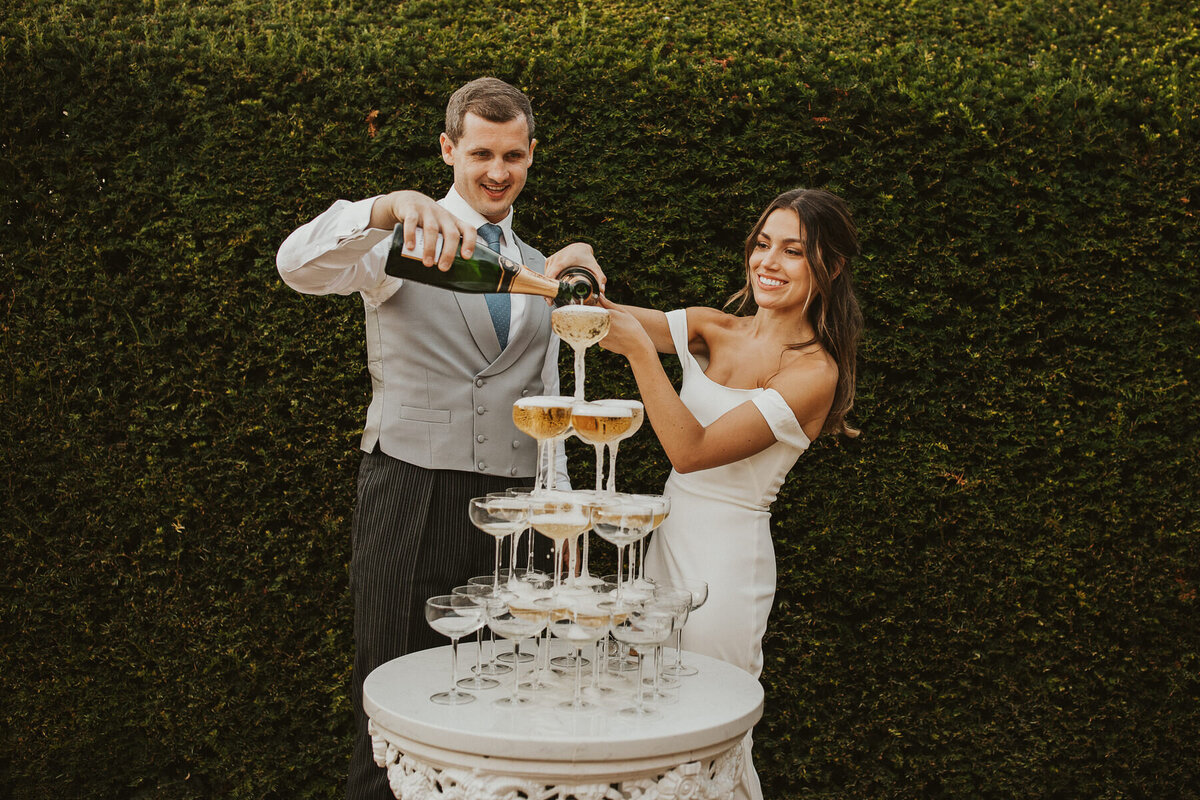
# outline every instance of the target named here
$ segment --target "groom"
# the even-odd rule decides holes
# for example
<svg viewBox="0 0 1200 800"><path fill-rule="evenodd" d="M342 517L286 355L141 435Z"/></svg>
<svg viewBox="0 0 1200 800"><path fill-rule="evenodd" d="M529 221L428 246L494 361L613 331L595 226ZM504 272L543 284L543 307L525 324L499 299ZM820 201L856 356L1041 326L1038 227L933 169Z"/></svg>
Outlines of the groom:
<svg viewBox="0 0 1200 800"><path fill-rule="evenodd" d="M424 230L425 264L434 269L434 232L446 240L437 267L448 268L459 241L468 252L480 235L505 256L553 277L570 259L546 259L513 231L513 204L524 187L536 144L532 108L524 93L500 80L482 77L461 87L450 98L440 145L442 159L453 169L453 185L440 201L406 190L356 202L341 200L290 235L277 253L277 267L285 283L306 294L360 293L365 306L367 357L373 388L362 440L350 572L354 609L355 656L351 693L358 731L346 789L349 800L391 798L384 771L375 766L362 703L362 682L376 666L404 654L446 643L424 623L423 601L493 569L493 541L469 524L468 499L529 482L535 471L535 441L515 429L510 408L519 397L559 393L558 340L551 335L549 307L541 299L514 295L483 296L454 293L387 276L383 270L395 225L402 223L410 245L417 227ZM565 474L565 457L559 456L560 472Z"/></svg>

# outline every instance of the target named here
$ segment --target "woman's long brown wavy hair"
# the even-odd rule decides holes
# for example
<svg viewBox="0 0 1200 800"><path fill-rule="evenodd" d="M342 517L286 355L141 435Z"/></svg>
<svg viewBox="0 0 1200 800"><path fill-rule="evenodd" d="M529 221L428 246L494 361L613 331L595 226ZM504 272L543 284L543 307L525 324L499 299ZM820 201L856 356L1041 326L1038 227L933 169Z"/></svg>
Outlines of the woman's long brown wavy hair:
<svg viewBox="0 0 1200 800"><path fill-rule="evenodd" d="M750 257L768 216L777 209L791 209L799 216L806 258L811 271L815 293L807 312L815 333L811 340L790 345L786 349L795 350L819 343L834 360L838 369L838 379L832 405L821 432L857 436L860 432L846 424L846 417L853 406L856 381L856 348L863 326L863 318L854 292L850 264L859 253L858 233L849 208L841 198L825 190L813 189L795 189L782 193L765 209L745 242L746 285L726 302L726 307L737 303L736 313L757 311L751 282Z"/></svg>

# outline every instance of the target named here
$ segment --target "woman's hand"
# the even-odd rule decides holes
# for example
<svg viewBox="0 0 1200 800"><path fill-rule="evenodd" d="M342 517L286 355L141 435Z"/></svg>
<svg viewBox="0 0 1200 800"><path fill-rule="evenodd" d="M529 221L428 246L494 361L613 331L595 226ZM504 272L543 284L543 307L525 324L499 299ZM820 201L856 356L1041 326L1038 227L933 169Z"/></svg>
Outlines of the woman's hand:
<svg viewBox="0 0 1200 800"><path fill-rule="evenodd" d="M641 323L630 313L601 296L600 305L608 310L610 315L610 326L608 334L599 343L602 348L629 358L641 353L649 353L657 359L657 353L653 342Z"/></svg>

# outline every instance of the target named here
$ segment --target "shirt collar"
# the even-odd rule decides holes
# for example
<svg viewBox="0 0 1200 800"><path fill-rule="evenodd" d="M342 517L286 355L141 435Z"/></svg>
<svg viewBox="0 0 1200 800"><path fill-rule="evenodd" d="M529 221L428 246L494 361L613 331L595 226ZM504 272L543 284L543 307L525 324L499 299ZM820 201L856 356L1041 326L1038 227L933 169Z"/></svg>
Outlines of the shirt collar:
<svg viewBox="0 0 1200 800"><path fill-rule="evenodd" d="M452 185L450 189L440 203L459 219L477 229L489 221L468 204ZM513 244L512 226L514 214L512 207L507 214L498 224L502 230L503 238L503 243Z"/></svg>

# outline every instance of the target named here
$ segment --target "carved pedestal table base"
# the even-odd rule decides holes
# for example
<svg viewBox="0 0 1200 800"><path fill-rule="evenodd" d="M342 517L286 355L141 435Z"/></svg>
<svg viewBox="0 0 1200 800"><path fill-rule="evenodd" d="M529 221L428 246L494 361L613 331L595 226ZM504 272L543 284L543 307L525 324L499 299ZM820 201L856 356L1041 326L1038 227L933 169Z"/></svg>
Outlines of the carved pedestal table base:
<svg viewBox="0 0 1200 800"><path fill-rule="evenodd" d="M363 690L376 763L387 770L391 790L400 800L724 800L731 797L742 768L744 735L761 716L763 690L751 676L725 663L690 653L685 660L700 668L700 674L683 680L675 698L651 718L631 718L617 713L615 705L582 712L556 708L549 704L510 710L492 705L509 691L511 685L478 693L476 702L461 706L439 706L428 701L429 695L448 686L449 648L414 653L383 665L369 676ZM459 663L473 663L473 651L464 645Z"/></svg>

